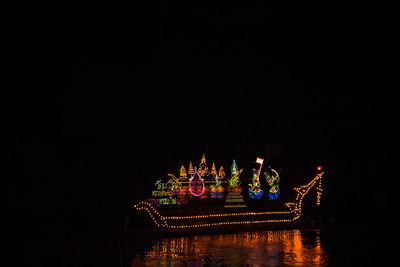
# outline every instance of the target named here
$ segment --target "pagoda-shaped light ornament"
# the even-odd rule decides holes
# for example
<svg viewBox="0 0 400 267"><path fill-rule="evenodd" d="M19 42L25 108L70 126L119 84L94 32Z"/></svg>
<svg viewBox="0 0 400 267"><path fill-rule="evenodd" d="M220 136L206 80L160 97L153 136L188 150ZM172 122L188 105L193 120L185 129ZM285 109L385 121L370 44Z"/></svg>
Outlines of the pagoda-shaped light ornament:
<svg viewBox="0 0 400 267"><path fill-rule="evenodd" d="M190 160L188 171L188 176L191 177L194 175L194 171L193 166L191 161Z"/></svg>
<svg viewBox="0 0 400 267"><path fill-rule="evenodd" d="M207 166L205 154L203 153L201 161L199 165L198 174L202 177L206 177L210 175L210 173Z"/></svg>
<svg viewBox="0 0 400 267"><path fill-rule="evenodd" d="M182 165L180 169L180 178L182 179L183 178L187 178L187 173L185 167Z"/></svg>

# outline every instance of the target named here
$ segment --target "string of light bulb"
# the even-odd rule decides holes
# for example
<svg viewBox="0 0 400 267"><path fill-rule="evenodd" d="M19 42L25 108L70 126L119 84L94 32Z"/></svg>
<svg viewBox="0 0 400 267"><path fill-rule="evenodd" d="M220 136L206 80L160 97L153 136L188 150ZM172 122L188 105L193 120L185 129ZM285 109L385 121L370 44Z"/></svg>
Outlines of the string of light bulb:
<svg viewBox="0 0 400 267"><path fill-rule="evenodd" d="M240 212L230 213L210 214L186 216L162 216L149 202L142 201L134 206L135 209L140 210L145 210L150 216L157 227L161 227L173 229L181 229L194 228L218 226L231 225L261 224L266 223L271 223L292 222L299 219L302 213L302 203L304 198L312 188L316 185L317 197L316 205L320 205L320 199L322 195L322 177L325 172L322 172L317 174L308 184L295 188L293 188L297 193L295 202L285 203L289 211L276 211L254 212ZM282 219L255 220L255 218L252 220L232 221L216 222L192 224L180 225L170 225L167 221L183 220L217 218L241 216L277 215L282 215L284 214L293 214L293 218Z"/></svg>

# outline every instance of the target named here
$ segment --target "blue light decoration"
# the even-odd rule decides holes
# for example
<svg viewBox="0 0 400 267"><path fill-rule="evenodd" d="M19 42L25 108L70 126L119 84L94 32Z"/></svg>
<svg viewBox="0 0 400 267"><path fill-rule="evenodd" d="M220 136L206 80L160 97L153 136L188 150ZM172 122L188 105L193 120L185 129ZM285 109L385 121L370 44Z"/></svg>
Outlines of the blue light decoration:
<svg viewBox="0 0 400 267"><path fill-rule="evenodd" d="M263 195L263 191L260 187L260 183L257 176L258 171L254 169L253 170L253 184L249 184L249 196L254 199L259 200L261 199Z"/></svg>
<svg viewBox="0 0 400 267"><path fill-rule="evenodd" d="M280 189L278 189L275 193L271 193L270 191L269 196L269 200L272 200L277 199L280 193Z"/></svg>
<svg viewBox="0 0 400 267"><path fill-rule="evenodd" d="M260 200L261 199L263 195L263 191L260 187L260 185L259 181L257 177L257 172L254 168L253 170L253 184L249 184L249 196L254 199L256 200Z"/></svg>
<svg viewBox="0 0 400 267"><path fill-rule="evenodd" d="M232 176L236 174L238 172L238 168L236 164L235 160L233 160L233 163L231 167L231 172Z"/></svg>
<svg viewBox="0 0 400 267"><path fill-rule="evenodd" d="M249 189L249 196L254 199L256 200L260 200L262 198L263 194L263 190L258 191L260 192L255 192Z"/></svg>
<svg viewBox="0 0 400 267"><path fill-rule="evenodd" d="M249 196L254 199L259 200L262 198L263 194L263 190L261 189L261 185L259 181L259 175L261 171L264 159L259 158L257 157L256 163L260 164L259 170L257 170L253 169L253 184L249 184Z"/></svg>
<svg viewBox="0 0 400 267"><path fill-rule="evenodd" d="M272 187L270 188L268 196L269 196L269 200L272 200L277 199L280 193L280 190L279 185L280 179L279 175L277 171L273 169L270 166L268 167L271 173L267 172L265 172L267 183Z"/></svg>

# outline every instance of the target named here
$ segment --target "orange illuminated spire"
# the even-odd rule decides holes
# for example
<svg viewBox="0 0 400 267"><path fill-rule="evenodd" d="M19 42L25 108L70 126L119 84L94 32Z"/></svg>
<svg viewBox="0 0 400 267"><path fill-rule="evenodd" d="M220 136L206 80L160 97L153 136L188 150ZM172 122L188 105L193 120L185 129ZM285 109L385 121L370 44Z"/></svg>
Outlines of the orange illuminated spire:
<svg viewBox="0 0 400 267"><path fill-rule="evenodd" d="M199 164L206 164L206 158L204 152L202 156L201 163Z"/></svg>
<svg viewBox="0 0 400 267"><path fill-rule="evenodd" d="M220 166L219 172L218 175L220 178L221 179L223 179L225 176L226 175L224 170L223 166Z"/></svg>
<svg viewBox="0 0 400 267"><path fill-rule="evenodd" d="M201 161L199 165L198 172L199 175L204 178L205 177L209 176L210 173L209 172L206 162L205 154L203 152L203 155Z"/></svg>
<svg viewBox="0 0 400 267"><path fill-rule="evenodd" d="M212 164L211 173L213 175L217 175L217 172L214 161Z"/></svg>
<svg viewBox="0 0 400 267"><path fill-rule="evenodd" d="M185 167L182 165L180 169L180 178L187 178L187 173Z"/></svg>
<svg viewBox="0 0 400 267"><path fill-rule="evenodd" d="M188 171L189 177L192 177L194 175L194 171L193 166L191 160L189 166Z"/></svg>

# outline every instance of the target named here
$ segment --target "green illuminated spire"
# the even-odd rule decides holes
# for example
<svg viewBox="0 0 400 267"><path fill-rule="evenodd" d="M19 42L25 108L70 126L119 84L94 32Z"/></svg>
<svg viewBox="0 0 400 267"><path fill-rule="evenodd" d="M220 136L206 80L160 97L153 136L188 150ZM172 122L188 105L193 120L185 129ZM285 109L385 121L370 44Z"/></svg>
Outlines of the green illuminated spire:
<svg viewBox="0 0 400 267"><path fill-rule="evenodd" d="M234 159L233 162L231 169L231 174L232 176L236 174L238 170L238 168Z"/></svg>

